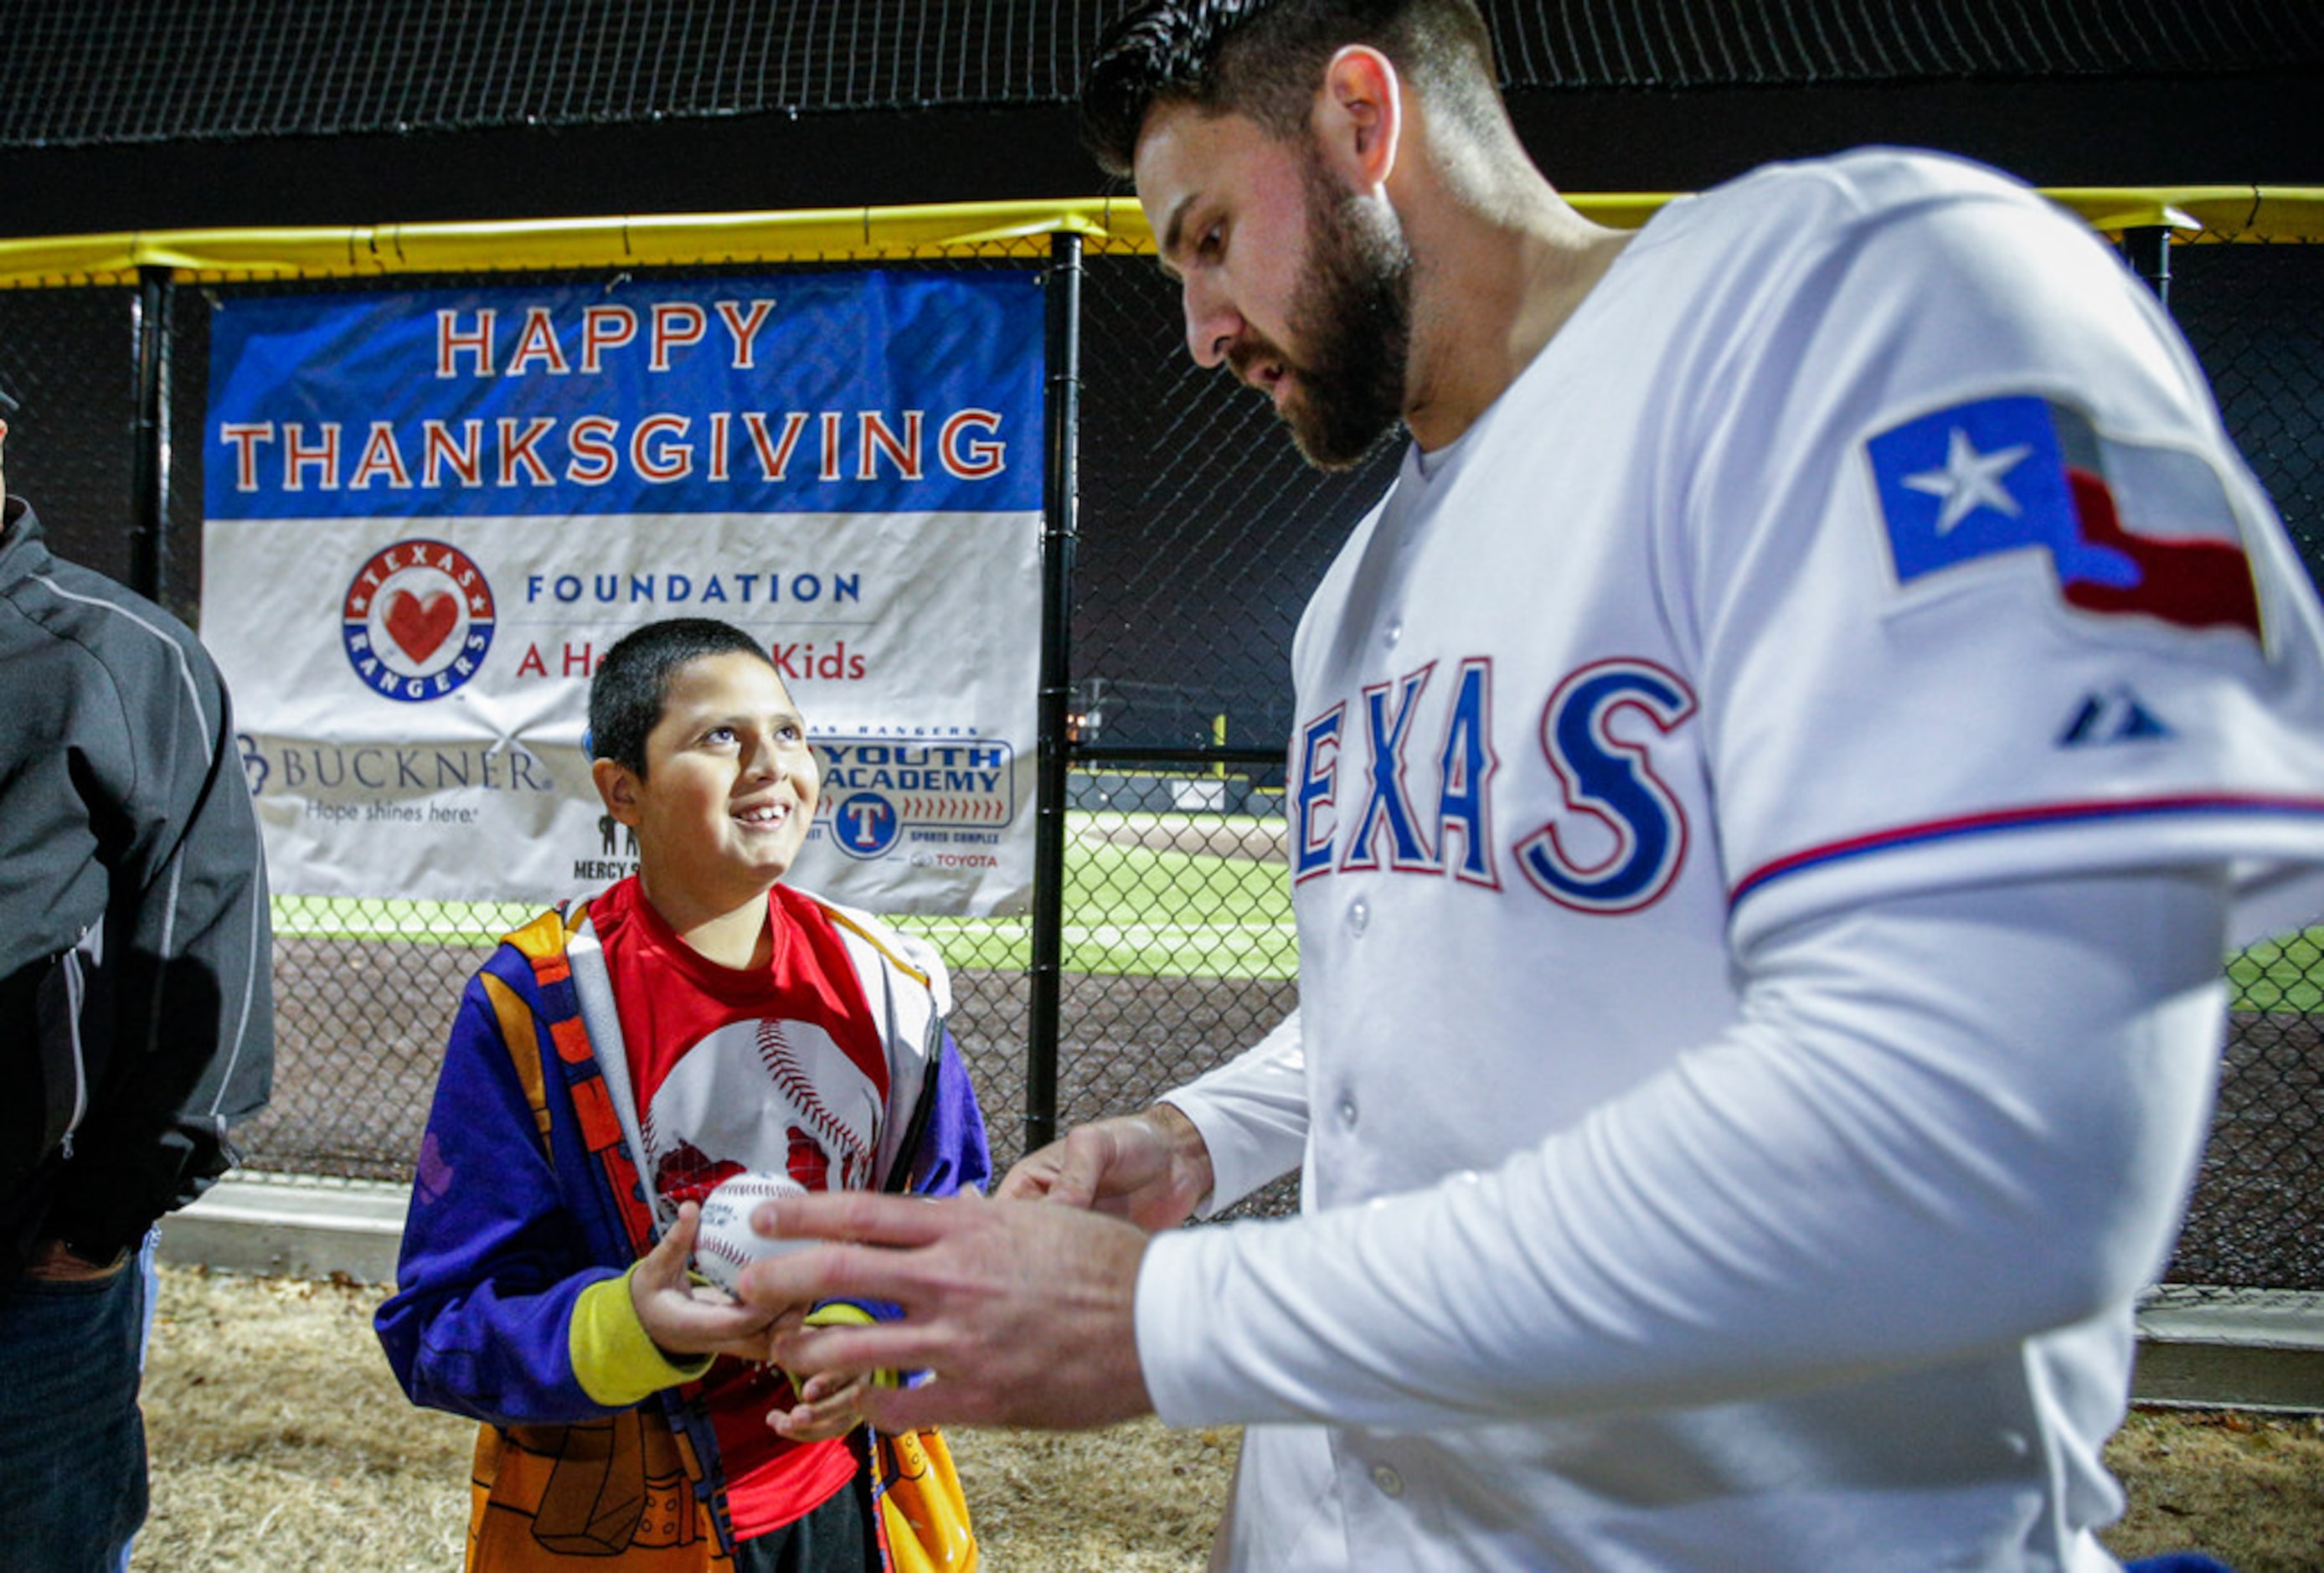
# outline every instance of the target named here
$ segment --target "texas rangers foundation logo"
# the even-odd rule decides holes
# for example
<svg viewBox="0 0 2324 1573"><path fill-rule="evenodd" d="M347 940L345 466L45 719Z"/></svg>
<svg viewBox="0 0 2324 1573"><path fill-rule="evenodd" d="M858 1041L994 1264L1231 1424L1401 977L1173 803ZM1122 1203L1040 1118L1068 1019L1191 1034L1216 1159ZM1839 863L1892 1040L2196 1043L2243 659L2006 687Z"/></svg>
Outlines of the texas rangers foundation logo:
<svg viewBox="0 0 2324 1573"><path fill-rule="evenodd" d="M1911 420L1872 437L1867 445L1898 579L1904 585L1971 560L2032 547L2048 555L2062 601L2081 612L2110 616L2140 615L2188 629L2228 628L2263 636L2255 584L2232 504L2212 467L2193 453L2116 440L2098 432L2080 411L2040 397L2021 395L1971 401Z"/></svg>
<svg viewBox="0 0 2324 1573"><path fill-rule="evenodd" d="M413 540L398 542L374 555L354 577L343 602L343 643L356 675L371 690L400 702L420 702L448 695L475 675L491 643L494 626L494 597L483 573L463 551L442 541Z"/></svg>

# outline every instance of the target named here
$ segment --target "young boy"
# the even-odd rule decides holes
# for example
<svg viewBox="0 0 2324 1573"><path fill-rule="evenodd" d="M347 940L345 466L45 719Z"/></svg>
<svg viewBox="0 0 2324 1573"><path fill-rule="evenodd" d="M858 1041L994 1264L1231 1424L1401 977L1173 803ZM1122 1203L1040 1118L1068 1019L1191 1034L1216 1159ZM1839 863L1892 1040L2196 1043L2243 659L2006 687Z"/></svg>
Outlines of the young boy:
<svg viewBox="0 0 2324 1573"><path fill-rule="evenodd" d="M595 782L610 814L636 833L640 869L582 907L548 913L507 939L469 985L455 1022L417 1169L395 1293L379 1310L376 1328L411 1400L480 1419L467 1560L470 1569L599 1568L858 1573L887 1567L852 1388L801 1392L764 1359L769 1317L688 1279L700 1198L732 1173L784 1171L810 1189L885 1188L933 1195L984 1184L990 1169L982 1116L943 1020L950 992L940 962L925 944L781 884L813 822L819 780L802 720L764 650L745 633L712 620L678 619L639 627L610 649L589 689ZM813 1419L776 1431L769 1418L804 1403ZM818 1311L859 1319L885 1307Z"/></svg>

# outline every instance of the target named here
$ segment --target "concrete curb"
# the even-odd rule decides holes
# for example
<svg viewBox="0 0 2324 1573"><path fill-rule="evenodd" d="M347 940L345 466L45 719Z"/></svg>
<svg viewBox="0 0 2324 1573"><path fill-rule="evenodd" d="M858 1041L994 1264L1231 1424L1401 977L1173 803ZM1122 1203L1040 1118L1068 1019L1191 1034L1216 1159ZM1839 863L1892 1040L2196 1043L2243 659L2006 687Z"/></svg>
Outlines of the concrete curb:
<svg viewBox="0 0 2324 1573"><path fill-rule="evenodd" d="M2136 1319L2139 1345L2133 1398L2138 1402L2179 1406L2324 1411L2324 1292L2247 1291L2164 1284L2142 1296ZM241 1173L221 1181L198 1200L164 1220L158 1254L163 1262L264 1275L345 1280L392 1288L410 1189L402 1184Z"/></svg>
<svg viewBox="0 0 2324 1573"><path fill-rule="evenodd" d="M191 1205L164 1218L156 1255L164 1263L264 1275L318 1279L342 1278L391 1288L410 1194L408 1185L268 1175L236 1175L221 1180Z"/></svg>
<svg viewBox="0 0 2324 1573"><path fill-rule="evenodd" d="M2136 1319L2139 1341L2134 1395L2140 1402L2181 1406L2324 1411L2324 1293L2292 1291L2251 1291L2163 1284L2142 1298Z"/></svg>

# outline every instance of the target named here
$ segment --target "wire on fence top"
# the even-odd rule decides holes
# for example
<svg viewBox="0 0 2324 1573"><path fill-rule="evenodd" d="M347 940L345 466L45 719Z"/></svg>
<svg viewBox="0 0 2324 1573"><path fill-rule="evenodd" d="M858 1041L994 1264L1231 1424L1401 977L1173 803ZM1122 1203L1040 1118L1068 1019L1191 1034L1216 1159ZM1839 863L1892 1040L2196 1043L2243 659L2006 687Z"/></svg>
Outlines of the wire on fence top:
<svg viewBox="0 0 2324 1573"><path fill-rule="evenodd" d="M0 289L127 284L157 269L187 282L238 282L428 273L1018 256L1038 260L1053 234L1078 233L1095 253L1151 254L1152 234L1134 199L1124 197L736 214L634 216L321 227L197 229L0 240ZM2104 233L2161 227L2181 239L2210 242L2324 240L2324 188L2073 188L2044 193ZM1634 228L1676 197L1671 194L1581 194L1569 199L1587 217Z"/></svg>

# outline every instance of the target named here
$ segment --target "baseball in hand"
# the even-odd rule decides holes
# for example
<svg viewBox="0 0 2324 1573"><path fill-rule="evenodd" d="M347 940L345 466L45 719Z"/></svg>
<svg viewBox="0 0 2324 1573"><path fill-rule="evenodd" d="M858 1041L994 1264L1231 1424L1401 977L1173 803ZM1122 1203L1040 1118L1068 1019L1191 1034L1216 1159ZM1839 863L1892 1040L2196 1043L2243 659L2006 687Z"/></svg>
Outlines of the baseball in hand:
<svg viewBox="0 0 2324 1573"><path fill-rule="evenodd" d="M814 1242L765 1237L752 1230L751 1217L761 1203L782 1197L807 1194L804 1186L785 1175L762 1171L747 1171L733 1175L712 1189L701 1204L694 1258L695 1269L712 1283L733 1295L742 1269L752 1262L803 1247Z"/></svg>

